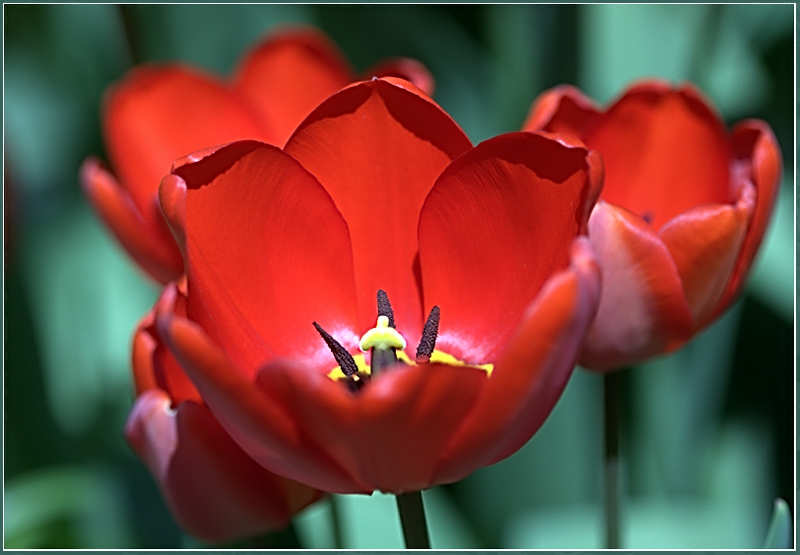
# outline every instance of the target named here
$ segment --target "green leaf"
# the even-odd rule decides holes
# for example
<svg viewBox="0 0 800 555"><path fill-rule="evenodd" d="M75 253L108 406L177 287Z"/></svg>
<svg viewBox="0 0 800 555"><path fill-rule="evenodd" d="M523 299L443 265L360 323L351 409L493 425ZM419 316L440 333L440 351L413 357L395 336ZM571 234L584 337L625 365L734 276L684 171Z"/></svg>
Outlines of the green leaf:
<svg viewBox="0 0 800 555"><path fill-rule="evenodd" d="M48 404L53 415L63 430L76 435L87 431L103 413L103 407L117 407L120 430L131 396L130 343L137 322L153 304L157 293L152 285L134 265L85 204L64 208L60 216L21 237L20 257L29 295L33 325L39 343Z"/></svg>
<svg viewBox="0 0 800 555"><path fill-rule="evenodd" d="M790 509L787 502L779 498L775 500L774 507L766 538L763 547L765 549L790 549L793 547L792 543L792 517Z"/></svg>
<svg viewBox="0 0 800 555"><path fill-rule="evenodd" d="M787 321L791 322L794 318L793 302L795 283L792 263L795 248L793 226L795 202L791 184L791 176L787 176L782 184L772 220L769 226L759 253L756 257L749 286L749 290Z"/></svg>
<svg viewBox="0 0 800 555"><path fill-rule="evenodd" d="M296 5L210 5L167 4L163 5L133 5L134 39L146 60L179 60L227 75L250 47L268 34L273 27L299 24L309 22L310 17L306 6Z"/></svg>
<svg viewBox="0 0 800 555"><path fill-rule="evenodd" d="M52 547L111 548L127 547L133 544L121 493L113 477L103 470L85 467L57 466L31 472L8 479L4 493L4 547L12 549L27 549Z"/></svg>

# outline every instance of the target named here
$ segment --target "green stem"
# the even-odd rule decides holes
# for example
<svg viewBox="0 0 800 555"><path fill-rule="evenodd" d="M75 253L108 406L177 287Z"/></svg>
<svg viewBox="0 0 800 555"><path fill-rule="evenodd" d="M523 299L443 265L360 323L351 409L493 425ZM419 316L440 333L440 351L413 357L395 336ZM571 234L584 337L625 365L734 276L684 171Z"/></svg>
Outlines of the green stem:
<svg viewBox="0 0 800 555"><path fill-rule="evenodd" d="M396 495L397 504L403 531L406 547L408 549L430 549L430 543L425 514L424 506L421 492L410 492Z"/></svg>
<svg viewBox="0 0 800 555"><path fill-rule="evenodd" d="M610 372L603 375L604 432L604 480L606 549L620 549L620 510L619 503L620 491L619 422L619 372Z"/></svg>
<svg viewBox="0 0 800 555"><path fill-rule="evenodd" d="M301 543L294 527L291 522L285 529L269 533L252 538L245 543L246 549L302 549Z"/></svg>
<svg viewBox="0 0 800 555"><path fill-rule="evenodd" d="M334 549L343 549L344 547L343 543L342 528L341 510L335 494L331 494L330 497L331 522L333 534Z"/></svg>
<svg viewBox="0 0 800 555"><path fill-rule="evenodd" d="M139 64L143 61L140 50L137 43L134 39L135 35L135 27L133 11L133 7L128 4L119 4L118 8L122 22L127 45L128 46L131 59L133 65Z"/></svg>

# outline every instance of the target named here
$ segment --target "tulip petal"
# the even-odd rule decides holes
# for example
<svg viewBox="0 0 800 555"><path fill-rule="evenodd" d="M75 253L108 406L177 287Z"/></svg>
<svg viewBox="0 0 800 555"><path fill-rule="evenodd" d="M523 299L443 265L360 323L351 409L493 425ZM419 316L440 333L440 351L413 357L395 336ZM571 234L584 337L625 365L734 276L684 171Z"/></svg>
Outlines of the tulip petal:
<svg viewBox="0 0 800 555"><path fill-rule="evenodd" d="M604 159L606 174L602 200L627 209L651 222L655 229L660 229L667 221L693 207L705 204L726 204L732 202L736 192L730 188L730 170L731 150L726 131L719 117L710 110L697 91L688 86L674 90L665 84L647 83L630 90L609 109L591 129L580 136L589 147L600 152Z"/></svg>
<svg viewBox="0 0 800 555"><path fill-rule="evenodd" d="M284 476L316 476L339 488L350 487L353 481L351 476L324 453L317 450L305 440L292 417L280 404L275 403L238 369L232 366L223 352L197 325L179 316L165 313L157 315L157 323L161 336L196 386L206 403L222 425L241 448L260 464L271 471ZM298 373L311 379L317 374L307 367L296 365Z"/></svg>
<svg viewBox="0 0 800 555"><path fill-rule="evenodd" d="M539 429L560 396L573 370L584 339L597 309L600 292L599 267L585 237L573 242L570 268L556 274L545 284L540 293L525 309L522 320L502 352L488 383L458 432L444 448L445 454L434 478L437 483L460 480L475 468L499 461L515 452Z"/></svg>
<svg viewBox="0 0 800 555"><path fill-rule="evenodd" d="M179 276L183 270L183 261L171 235L161 216L150 218L140 212L139 208L128 193L109 172L105 170L96 158L88 158L81 167L80 174L84 190L94 208L130 255L148 274L161 283L165 283Z"/></svg>
<svg viewBox="0 0 800 555"><path fill-rule="evenodd" d="M328 38L311 28L299 28L281 32L272 36L259 45L246 57L238 71L234 85L235 90L248 100L260 117L274 132L274 144L282 146L302 120L321 102L352 81L353 71L336 47Z"/></svg>
<svg viewBox="0 0 800 555"><path fill-rule="evenodd" d="M717 305L729 280L741 248L755 205L755 189L748 184L743 190L742 196L735 206L725 205L700 206L679 215L664 226L659 235L670 252L682 281L685 296L694 322L693 332L707 324Z"/></svg>
<svg viewBox="0 0 800 555"><path fill-rule="evenodd" d="M191 152L214 145L245 139L272 140L271 131L256 123L252 110L225 86L214 78L184 67L172 65L160 67L140 67L129 73L126 79L112 88L106 97L104 127L106 143L112 164L145 219L162 217L153 201L162 177L168 173L172 161Z"/></svg>
<svg viewBox="0 0 800 555"><path fill-rule="evenodd" d="M432 364L391 369L374 379L355 396L343 385L323 376L306 376L287 364L275 363L264 368L259 376L258 384L291 413L299 424L306 439L334 457L357 478L349 488L340 489L320 476L303 476L303 481L329 491L344 493L369 493L375 490L397 493L420 490L434 485L432 475L444 443L460 425L477 395L488 380L485 371L475 368Z"/></svg>
<svg viewBox="0 0 800 555"><path fill-rule="evenodd" d="M145 390L158 388L158 384L154 367L153 358L153 354L157 346L157 341L151 332L152 327L155 321L154 313L150 311L142 320L137 327L134 337L132 351L132 356L133 378L135 390L137 395L142 394Z"/></svg>
<svg viewBox="0 0 800 555"><path fill-rule="evenodd" d="M190 400L202 404L202 398L191 381L161 340L155 322L156 311L167 311L185 315L185 296L176 291L176 284L169 284L162 294L155 308L145 316L140 323L134 336L133 351L133 372L137 396L152 388L157 388L166 392L172 401L174 407L186 400Z"/></svg>
<svg viewBox="0 0 800 555"><path fill-rule="evenodd" d="M429 97L433 95L435 88L435 82L433 77L426 67L422 63L417 60L409 58L394 58L380 62L376 65L371 67L363 73L365 81L374 77L393 77L402 79L411 83L417 87L422 92Z"/></svg>
<svg viewBox="0 0 800 555"><path fill-rule="evenodd" d="M564 85L554 88L540 95L534 102L522 130L531 131L542 130L557 133L568 133L581 138L598 121L600 113L592 100L587 97L577 88L569 85Z"/></svg>
<svg viewBox="0 0 800 555"><path fill-rule="evenodd" d="M691 313L684 297L679 273L669 251L650 225L630 212L601 201L595 208L589 222L589 237L602 269L603 287L599 310L580 360L581 365L594 370L611 370L646 359L677 345L688 337L692 329Z"/></svg>
<svg viewBox="0 0 800 555"><path fill-rule="evenodd" d="M740 292L765 233L777 199L782 171L782 161L779 147L770 127L762 121L754 120L747 120L735 126L732 136L733 146L738 163L756 188L756 200L755 209L738 259L732 276L718 310L724 309Z"/></svg>
<svg viewBox="0 0 800 555"><path fill-rule="evenodd" d="M205 406L192 402L183 403L175 411L170 408L172 401L165 392L154 389L146 392L138 398L126 425L126 437L154 475L176 519L185 530L197 537L210 542L219 542L286 527L293 512L319 498L319 492L270 473L258 465L241 450L224 431Z"/></svg>
<svg viewBox="0 0 800 555"><path fill-rule="evenodd" d="M415 92L416 87L399 80L377 79L351 86L325 101L303 122L284 148L316 177L330 194L348 224L352 239L358 306L361 326L364 331L375 324L375 296L378 289L384 289L393 302L398 330L415 338L421 330L423 319L418 285L413 278L418 247L417 228L419 213L425 198L438 175L453 159L471 146L463 132L435 103Z"/></svg>
<svg viewBox="0 0 800 555"><path fill-rule="evenodd" d="M437 347L471 364L494 362L521 319L526 308L550 276L568 265L570 243L584 226L589 212L593 188L589 183L590 175L598 174L590 166L593 161L585 147L571 146L539 134L518 132L499 136L482 143L455 161L437 181L423 207L419 225L420 261L425 307L440 306L442 315Z"/></svg>
<svg viewBox="0 0 800 555"><path fill-rule="evenodd" d="M355 329L353 269L350 240L347 226L329 196L319 183L294 160L276 147L252 142L232 143L199 161L178 167L171 179L165 179L161 192L162 198L178 205L166 204L165 211L173 225L185 226L187 270L189 280L188 313L192 320L199 321L219 341L234 364L251 375L265 362L276 356L296 358L320 369L330 370L333 358L311 323L316 321L350 348L356 347L359 330ZM185 200L185 214L180 213L182 196ZM187 192L181 194L183 181Z"/></svg>

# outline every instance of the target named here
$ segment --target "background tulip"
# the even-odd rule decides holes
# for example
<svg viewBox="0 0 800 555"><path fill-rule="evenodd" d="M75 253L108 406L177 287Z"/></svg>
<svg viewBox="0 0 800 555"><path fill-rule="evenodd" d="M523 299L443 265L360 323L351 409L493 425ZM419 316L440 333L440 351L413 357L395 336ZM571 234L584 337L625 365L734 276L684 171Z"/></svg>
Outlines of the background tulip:
<svg viewBox="0 0 800 555"><path fill-rule="evenodd" d="M563 137L518 133L499 136L473 147L450 117L414 85L398 79L376 79L350 86L326 100L298 127L283 151L258 142L237 142L177 165L161 184L163 211L182 243L187 271L186 318L166 310L155 316L166 341L222 424L250 455L273 472L336 493L413 492L461 479L477 468L506 458L522 446L542 424L566 385L598 301L599 274L582 233L603 177L598 158L579 143ZM431 361L388 368L355 393L327 375L337 364L311 324L316 321L354 355L358 353L355 340L375 325L375 293L380 287L391 298L396 329L413 344L422 334L424 317L435 304L442 313ZM416 345L407 349L407 358L415 359Z"/></svg>
<svg viewBox="0 0 800 555"><path fill-rule="evenodd" d="M160 179L175 159L203 148L242 139L256 139L281 146L299 122L322 100L354 79L354 73L337 49L323 34L310 27L277 31L261 42L246 55L229 83L195 68L177 64L145 65L134 69L108 91L104 103L104 135L111 162L118 174L118 178L105 169L97 158L91 157L81 167L81 180L94 207L131 256L156 280L164 283L179 276L183 271L180 255L164 222L157 200L157 190ZM375 66L376 75L401 75L432 91L433 82L426 69L414 60L396 59Z"/></svg>
<svg viewBox="0 0 800 555"><path fill-rule="evenodd" d="M234 76L244 55L271 30L287 25L311 24L332 38L361 76L381 59L409 56L422 61L436 78L435 100L459 124L473 143L519 128L536 96L559 83L572 83L605 107L632 81L652 76L696 83L716 105L728 127L752 116L770 123L784 156L784 173L777 208L740 299L682 349L643 364L642 371L628 373L620 399L626 416L621 439L629 460L623 542L630 548L753 549L762 546L775 497L794 498L794 192L794 6L761 4L701 5L389 5L385 6L177 4L128 5L125 16L114 4L15 5L4 8L5 208L12 238L5 255L4 540L5 548L122 549L204 548L177 525L155 480L121 434L133 403L130 364L131 336L143 314L151 309L159 293L118 245L87 202L78 179L80 163L93 155L114 163L103 138L99 107L105 90L125 77L136 63L176 63L215 76ZM434 549L593 549L602 546L599 530L600 376L575 371L555 408L531 441L509 458L478 470L460 482L423 491ZM369 550L403 547L394 496L377 494L337 496L344 547ZM299 513L288 532L259 539L266 545L332 549L331 506L325 499ZM249 547L237 541L224 547Z"/></svg>
<svg viewBox="0 0 800 555"><path fill-rule="evenodd" d="M544 93L533 106L524 129L572 133L602 154L606 167L606 180L600 203L589 221L589 237L600 258L604 279L602 302L580 362L597 370L615 370L677 348L715 318L739 295L774 208L781 172L781 154L771 129L765 122L750 120L738 124L728 136L722 122L698 91L689 85L673 88L663 82L649 81L632 87L605 110L600 110L574 87L562 87Z"/></svg>

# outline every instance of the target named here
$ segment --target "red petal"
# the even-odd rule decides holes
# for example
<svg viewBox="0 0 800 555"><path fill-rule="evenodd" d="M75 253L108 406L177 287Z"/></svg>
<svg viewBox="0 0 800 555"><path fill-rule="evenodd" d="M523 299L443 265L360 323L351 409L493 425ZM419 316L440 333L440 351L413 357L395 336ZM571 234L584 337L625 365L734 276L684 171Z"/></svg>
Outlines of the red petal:
<svg viewBox="0 0 800 555"><path fill-rule="evenodd" d="M521 319L526 308L549 277L568 265L570 244L585 224L590 207L592 187L589 183L590 159L586 148L572 147L538 134L518 132L490 139L459 158L438 179L423 208L419 228L421 269L425 307L440 305L442 315L437 347L469 363L479 364L495 361Z"/></svg>
<svg viewBox="0 0 800 555"><path fill-rule="evenodd" d="M140 322L134 335L132 354L132 360L133 376L135 389L137 396L149 389L153 389L158 387L153 361L153 354L156 348L157 340L149 331L154 324L155 317L153 312L149 312Z"/></svg>
<svg viewBox="0 0 800 555"><path fill-rule="evenodd" d="M442 446L459 426L479 392L488 383L485 372L475 368L433 364L389 370L372 381L356 395L324 376L307 376L288 365L274 364L265 368L259 376L259 383L274 399L292 413L307 441L312 442L354 474L356 483L346 489L331 490L343 493L371 492L375 489L395 493L419 490L433 486L432 474L442 452ZM295 479L327 489L334 485L313 474L302 475L294 474Z"/></svg>
<svg viewBox="0 0 800 555"><path fill-rule="evenodd" d="M176 519L184 529L196 537L212 542L231 540L285 527L296 510L318 499L319 493L312 489L294 484L265 470L248 457L228 436L206 407L192 402L182 404L176 411L170 410L171 400L167 394L159 390L150 390L138 398L126 425L126 437L154 475Z"/></svg>
<svg viewBox="0 0 800 555"><path fill-rule="evenodd" d="M730 282L722 301L719 306L719 310L724 309L740 292L765 233L773 211L779 190L782 168L782 160L779 147L772 131L766 123L756 120L748 120L738 124L733 131L732 141L740 169L756 187L756 203L754 213Z"/></svg>
<svg viewBox="0 0 800 555"><path fill-rule="evenodd" d="M483 392L457 434L444 448L445 455L434 480L448 482L460 479L478 467L498 461L514 453L539 429L560 396L572 372L584 339L597 309L600 292L600 278L598 266L586 239L581 237L573 243L570 268L558 273L548 280L535 300L526 307L521 322L504 348Z"/></svg>
<svg viewBox="0 0 800 555"><path fill-rule="evenodd" d="M744 188L742 197L735 206L725 205L701 206L677 216L663 227L659 235L670 252L681 278L685 295L696 330L704 326L709 320L725 289L740 251L754 209L755 199L755 189L749 185Z"/></svg>
<svg viewBox="0 0 800 555"><path fill-rule="evenodd" d="M414 268L418 249L417 230L420 209L435 180L450 161L471 146L461 129L432 101L413 92L413 85L397 81L379 79L354 85L328 99L307 118L288 142L285 150L301 162L320 182L330 194L348 224L352 239L358 302L361 326L364 331L375 324L375 294L378 289L386 290L394 306L397 328L413 337L417 337L423 320Z"/></svg>
<svg viewBox="0 0 800 555"><path fill-rule="evenodd" d="M403 79L412 83L429 97L432 96L435 89L435 82L433 77L426 67L420 62L414 59L408 58L395 58L380 62L363 73L365 80L374 77L394 77Z"/></svg>
<svg viewBox="0 0 800 555"><path fill-rule="evenodd" d="M134 260L157 281L164 283L176 278L183 272L183 260L160 214L158 220L146 217L153 214L143 215L128 193L109 172L103 169L99 161L94 158L88 158L81 167L80 173L84 190L96 211Z"/></svg>
<svg viewBox="0 0 800 555"><path fill-rule="evenodd" d="M212 77L178 66L140 67L128 74L126 79L111 89L106 98L104 129L107 146L112 163L134 202L145 217L161 218L160 213L149 214L159 209L152 204L162 177L168 173L173 160L194 151L214 145L245 139L270 140L271 132L256 121L254 113L227 88Z"/></svg>
<svg viewBox="0 0 800 555"><path fill-rule="evenodd" d="M613 370L641 361L660 353L686 339L691 331L692 321L677 269L667 248L651 227L640 218L623 209L601 202L594 210L589 222L589 237L602 269L603 285L600 307L580 361L582 365L595 370Z"/></svg>
<svg viewBox="0 0 800 555"><path fill-rule="evenodd" d="M730 185L730 167L731 151L725 128L717 115L710 110L697 91L688 87L676 90L657 83L648 83L632 89L612 106L591 131L581 136L587 145L601 153L604 159L606 174L603 199L612 204L623 207L649 220L655 229L659 229L669 220L688 209L704 204L728 204L736 197Z"/></svg>
<svg viewBox="0 0 800 555"><path fill-rule="evenodd" d="M133 368L137 394L142 394L146 389L157 388L163 390L171 397L174 407L187 400L203 403L202 399L193 384L164 344L155 325L155 311L166 311L185 316L185 296L177 293L175 284L169 284L165 289L155 308L141 322L134 337L133 356Z"/></svg>
<svg viewBox="0 0 800 555"><path fill-rule="evenodd" d="M328 492L352 486L353 481L348 472L306 441L291 414L282 406L274 402L236 367L232 366L223 352L198 326L181 317L166 313L159 314L157 322L161 333L171 350L197 387L206 403L234 440L257 462L271 471L290 478L296 476L315 476L329 485ZM310 368L295 364L294 370L312 381L318 374Z"/></svg>
<svg viewBox="0 0 800 555"><path fill-rule="evenodd" d="M178 205L165 204L166 214L180 213L180 199L185 196L185 216L170 216L177 226L184 217L189 285L188 313L192 320L199 321L218 339L235 364L249 373L274 356L296 358L316 367L328 369L332 364L332 355L311 324L315 321L349 347L354 347L358 339L355 324L355 294L350 241L347 226L329 196L319 183L294 160L275 147L254 143L234 143L197 162L176 168L176 175L163 183L162 198L170 197ZM180 194L182 178L189 190Z"/></svg>
<svg viewBox="0 0 800 555"><path fill-rule="evenodd" d="M585 136L586 132L598 121L599 111L592 100L587 97L577 88L567 85L563 85L545 92L538 97L532 106L526 122L523 126L523 130L530 131L544 130L550 132L569 133L579 137Z"/></svg>
<svg viewBox="0 0 800 555"><path fill-rule="evenodd" d="M305 28L284 31L271 37L258 46L246 57L239 70L235 82L235 89L245 97L274 132L274 144L281 146L301 122L318 104L353 80L353 71L335 46L322 34L311 28Z"/></svg>

